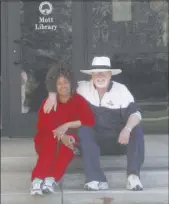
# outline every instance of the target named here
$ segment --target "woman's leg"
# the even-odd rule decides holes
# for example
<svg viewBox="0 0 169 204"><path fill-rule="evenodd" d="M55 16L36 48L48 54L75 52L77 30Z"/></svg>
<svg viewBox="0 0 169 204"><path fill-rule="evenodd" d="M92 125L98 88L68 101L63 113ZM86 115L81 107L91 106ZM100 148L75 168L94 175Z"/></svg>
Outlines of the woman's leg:
<svg viewBox="0 0 169 204"><path fill-rule="evenodd" d="M54 177L56 181L59 181L61 179L65 172L69 164L72 160L74 156L73 151L69 148L67 147L63 144L61 144L58 152L56 156L55 157L54 164L51 172L49 176L52 177ZM71 135L75 140L77 143L77 137L75 135L71 134Z"/></svg>
<svg viewBox="0 0 169 204"><path fill-rule="evenodd" d="M39 145L35 143L35 148L38 154L38 159L35 167L32 172L32 180L34 180L34 178L38 178L43 180L44 178L48 177L49 171L50 169L53 165L55 155L56 151L56 139L50 136L42 141L40 145Z"/></svg>

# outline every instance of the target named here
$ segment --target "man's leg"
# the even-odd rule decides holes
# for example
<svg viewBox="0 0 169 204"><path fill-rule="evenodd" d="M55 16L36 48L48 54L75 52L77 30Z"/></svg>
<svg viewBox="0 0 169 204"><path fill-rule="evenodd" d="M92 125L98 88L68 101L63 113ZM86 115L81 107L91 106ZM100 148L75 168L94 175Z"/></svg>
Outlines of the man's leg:
<svg viewBox="0 0 169 204"><path fill-rule="evenodd" d="M132 190L142 190L142 185L139 179L140 175L140 170L142 165L144 161L144 137L142 129L140 125L138 125L132 130L128 146L127 147L127 168L128 182L129 186L127 188Z"/></svg>
<svg viewBox="0 0 169 204"><path fill-rule="evenodd" d="M142 129L140 125L139 125L135 127L131 133L131 134L128 146L127 147L127 173L128 175L133 174L140 176L140 170L142 165L144 161L144 137Z"/></svg>
<svg viewBox="0 0 169 204"><path fill-rule="evenodd" d="M103 171L100 166L100 151L99 147L96 143L94 136L94 131L93 129L86 126L83 126L79 128L78 133L79 141L81 146L81 150L82 158L84 166L84 172L87 180L86 182L96 181L103 182L107 182Z"/></svg>

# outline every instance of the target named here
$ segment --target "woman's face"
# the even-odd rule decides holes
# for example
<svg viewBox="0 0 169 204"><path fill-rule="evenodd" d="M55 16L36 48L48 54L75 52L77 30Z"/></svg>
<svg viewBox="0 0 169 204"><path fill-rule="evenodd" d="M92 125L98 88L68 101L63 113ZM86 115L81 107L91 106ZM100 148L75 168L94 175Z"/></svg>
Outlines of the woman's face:
<svg viewBox="0 0 169 204"><path fill-rule="evenodd" d="M71 88L70 83L65 77L61 76L60 76L56 82L56 86L57 92L60 96L69 96L71 91Z"/></svg>

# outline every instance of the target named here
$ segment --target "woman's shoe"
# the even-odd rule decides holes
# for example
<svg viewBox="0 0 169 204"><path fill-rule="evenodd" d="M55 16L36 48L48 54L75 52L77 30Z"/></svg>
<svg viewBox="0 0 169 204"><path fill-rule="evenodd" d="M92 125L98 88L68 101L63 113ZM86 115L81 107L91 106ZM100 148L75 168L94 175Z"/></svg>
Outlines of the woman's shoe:
<svg viewBox="0 0 169 204"><path fill-rule="evenodd" d="M30 195L34 196L35 195L43 195L42 188L43 180L36 178L32 181L32 185L30 191Z"/></svg>
<svg viewBox="0 0 169 204"><path fill-rule="evenodd" d="M45 178L42 188L42 191L45 193L54 193L55 195L56 191L56 188L57 190L58 184L54 181L56 180L52 177L49 177Z"/></svg>

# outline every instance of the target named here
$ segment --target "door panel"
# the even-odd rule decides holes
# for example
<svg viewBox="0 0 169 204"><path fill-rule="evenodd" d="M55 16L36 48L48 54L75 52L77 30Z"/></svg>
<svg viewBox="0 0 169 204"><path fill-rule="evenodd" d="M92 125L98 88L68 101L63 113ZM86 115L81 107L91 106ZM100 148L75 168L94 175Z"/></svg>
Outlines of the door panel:
<svg viewBox="0 0 169 204"><path fill-rule="evenodd" d="M8 4L8 51L9 55L8 60L10 96L10 136L29 137L34 135L36 126L37 112L42 101L47 95L47 91L45 85L45 77L51 63L64 61L72 63L72 30L73 32L72 23L72 7L73 3L70 1L51 2L53 3L44 5L39 2L10 1Z"/></svg>

